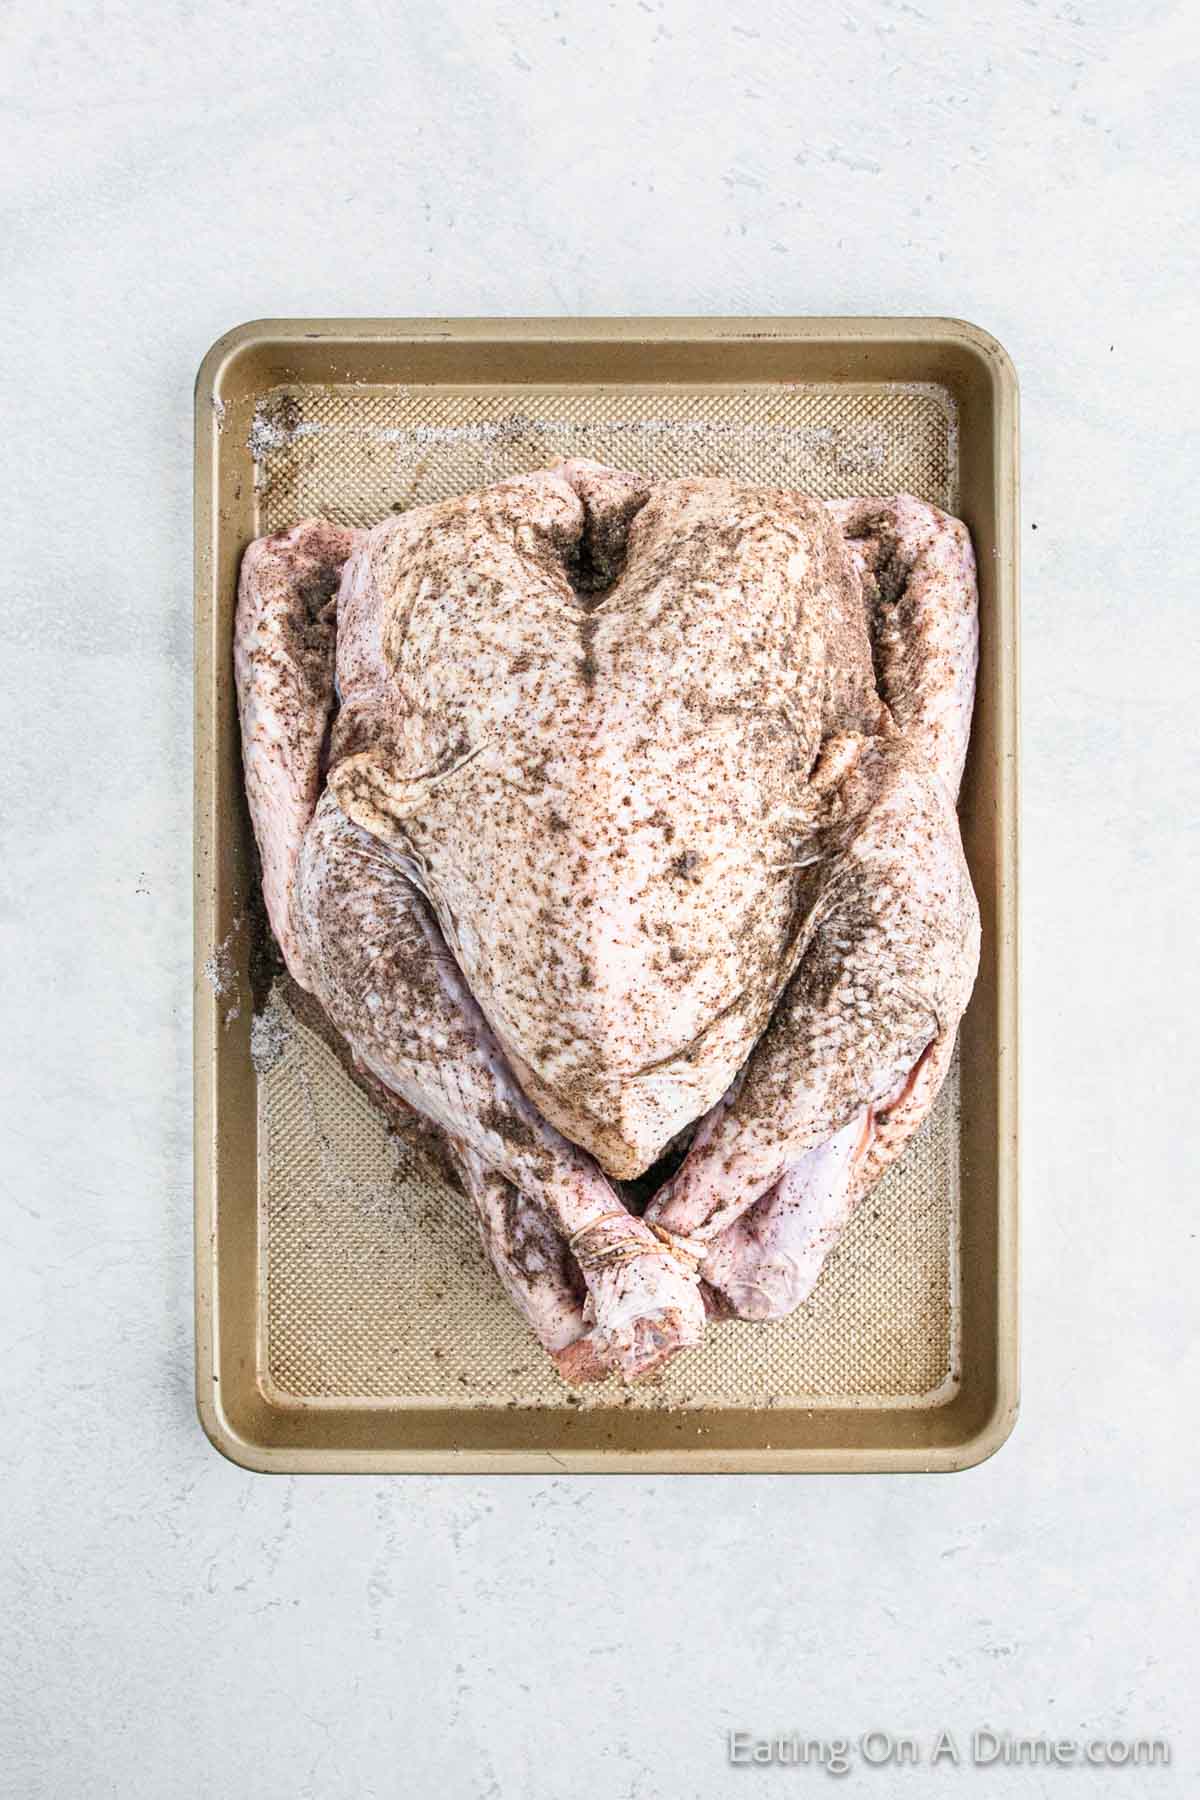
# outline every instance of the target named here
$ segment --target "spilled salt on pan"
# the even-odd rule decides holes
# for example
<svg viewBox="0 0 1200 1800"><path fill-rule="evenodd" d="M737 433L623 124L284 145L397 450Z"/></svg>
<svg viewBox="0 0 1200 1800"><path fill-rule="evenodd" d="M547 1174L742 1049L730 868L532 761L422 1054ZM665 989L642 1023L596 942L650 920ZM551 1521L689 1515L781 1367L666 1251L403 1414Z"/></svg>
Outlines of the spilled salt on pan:
<svg viewBox="0 0 1200 1800"><path fill-rule="evenodd" d="M202 965L202 973L217 996L225 996L236 984L237 977L231 948L236 933L240 926L240 920L236 920L229 934L217 944L213 952Z"/></svg>
<svg viewBox="0 0 1200 1800"><path fill-rule="evenodd" d="M253 1066L259 1075L266 1074L280 1062L284 1055L291 1035L287 1016L273 996L264 1010L253 1016L250 1033L250 1053Z"/></svg>

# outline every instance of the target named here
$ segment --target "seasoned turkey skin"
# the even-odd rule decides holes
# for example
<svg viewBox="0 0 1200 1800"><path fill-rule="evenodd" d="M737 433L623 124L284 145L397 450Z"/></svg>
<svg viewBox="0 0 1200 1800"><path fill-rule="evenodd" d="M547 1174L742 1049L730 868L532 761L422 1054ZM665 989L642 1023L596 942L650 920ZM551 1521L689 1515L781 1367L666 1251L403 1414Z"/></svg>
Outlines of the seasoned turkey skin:
<svg viewBox="0 0 1200 1800"><path fill-rule="evenodd" d="M354 560L339 621L338 680L342 700L329 783L345 813L382 840L404 847L478 1003L539 1109L615 1177L636 1176L725 1091L765 1024L794 963L795 851L810 815L809 777L829 734L875 728L881 716L859 586L827 510L805 497L697 479L647 487L617 473L571 464L386 522L370 533ZM595 520L606 520L612 583L597 593L571 584Z"/></svg>
<svg viewBox="0 0 1200 1800"><path fill-rule="evenodd" d="M711 477L663 481L574 460L351 532L313 520L250 546L242 568L235 657L248 795L271 922L292 975L316 997L369 1078L425 1115L443 1133L502 1283L569 1380L639 1375L699 1338L705 1312L780 1317L805 1298L853 1206L924 1119L944 1078L978 961L978 916L954 813L973 704L978 632L973 553L962 524L910 497L830 502ZM691 1140L681 1165L638 1219L615 1187Z"/></svg>

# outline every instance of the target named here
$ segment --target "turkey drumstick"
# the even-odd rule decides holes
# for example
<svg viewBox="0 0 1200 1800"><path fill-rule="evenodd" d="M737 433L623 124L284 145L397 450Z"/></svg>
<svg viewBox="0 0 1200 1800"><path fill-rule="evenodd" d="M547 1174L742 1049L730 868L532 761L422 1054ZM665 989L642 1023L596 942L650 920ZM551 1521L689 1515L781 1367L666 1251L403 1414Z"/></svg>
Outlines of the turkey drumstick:
<svg viewBox="0 0 1200 1800"><path fill-rule="evenodd" d="M701 1126L689 1161L650 1215L711 1240L702 1273L732 1312L747 1318L783 1317L808 1297L857 1200L899 1155L928 1113L943 1083L978 961L978 915L953 810L969 737L978 649L977 598L971 541L962 523L908 496L826 503L843 530L862 585L879 691L903 739L877 740L864 766L876 796L853 824L830 834L841 841L835 859L822 862L823 879L804 958L734 1097ZM763 1191L775 1161L753 1162L755 1129L786 1165ZM843 812L854 822L861 777L843 795Z"/></svg>

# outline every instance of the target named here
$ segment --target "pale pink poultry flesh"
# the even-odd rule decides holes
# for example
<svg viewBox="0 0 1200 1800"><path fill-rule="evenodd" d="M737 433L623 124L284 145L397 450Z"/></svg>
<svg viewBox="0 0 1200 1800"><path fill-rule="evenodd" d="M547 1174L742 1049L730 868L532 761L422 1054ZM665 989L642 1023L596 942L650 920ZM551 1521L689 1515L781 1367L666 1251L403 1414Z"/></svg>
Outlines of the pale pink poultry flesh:
<svg viewBox="0 0 1200 1800"><path fill-rule="evenodd" d="M235 650L247 786L270 921L293 978L316 996L365 1069L445 1131L501 1282L568 1379L640 1374L701 1336L705 1310L777 1318L807 1297L856 1200L905 1146L941 1088L978 961L978 918L954 815L973 702L977 624L970 538L959 522L913 499L830 502L713 479L656 482L575 461L352 532L315 520L251 544L243 562ZM639 1176L692 1133L682 1165L638 1218L613 1182Z"/></svg>

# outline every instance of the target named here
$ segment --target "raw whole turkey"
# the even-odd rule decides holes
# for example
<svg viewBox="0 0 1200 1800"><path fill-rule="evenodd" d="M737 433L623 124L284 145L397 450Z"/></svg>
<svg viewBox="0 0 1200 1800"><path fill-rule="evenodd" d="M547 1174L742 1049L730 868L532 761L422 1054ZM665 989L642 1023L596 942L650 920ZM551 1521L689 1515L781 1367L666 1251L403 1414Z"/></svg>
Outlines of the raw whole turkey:
<svg viewBox="0 0 1200 1800"><path fill-rule="evenodd" d="M568 1381L643 1374L700 1339L708 1315L774 1320L807 1298L854 1205L913 1136L941 1088L977 968L980 924L955 812L975 692L977 613L973 549L962 523L910 497L826 502L721 478L655 480L576 459L354 530L313 519L252 543L243 558L234 648L246 783L270 922L292 978L316 1000L377 1092L415 1109L443 1135L500 1280Z"/></svg>

